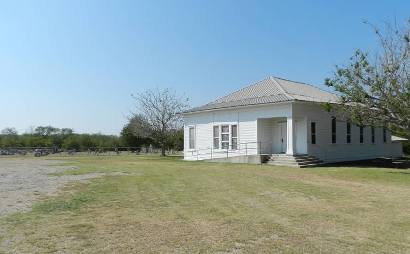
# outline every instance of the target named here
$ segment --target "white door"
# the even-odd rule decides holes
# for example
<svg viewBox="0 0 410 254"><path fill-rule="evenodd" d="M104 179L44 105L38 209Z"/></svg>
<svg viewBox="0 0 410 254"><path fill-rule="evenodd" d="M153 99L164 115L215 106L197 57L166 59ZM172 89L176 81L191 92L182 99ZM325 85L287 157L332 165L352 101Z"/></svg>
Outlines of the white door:
<svg viewBox="0 0 410 254"><path fill-rule="evenodd" d="M286 152L287 144L287 123L285 122L283 123L279 123L280 128L280 135L281 153L285 153Z"/></svg>

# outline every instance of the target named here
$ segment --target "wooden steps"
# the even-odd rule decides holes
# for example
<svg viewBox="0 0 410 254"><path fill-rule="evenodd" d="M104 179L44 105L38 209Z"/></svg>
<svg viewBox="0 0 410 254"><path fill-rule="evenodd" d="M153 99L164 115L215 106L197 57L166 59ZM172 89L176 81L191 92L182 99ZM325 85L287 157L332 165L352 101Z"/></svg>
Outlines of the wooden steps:
<svg viewBox="0 0 410 254"><path fill-rule="evenodd" d="M322 166L324 162L314 156L306 155L294 155L278 154L274 154L267 158L266 162L265 163L269 165L281 166L296 167L302 168L311 167L315 167Z"/></svg>

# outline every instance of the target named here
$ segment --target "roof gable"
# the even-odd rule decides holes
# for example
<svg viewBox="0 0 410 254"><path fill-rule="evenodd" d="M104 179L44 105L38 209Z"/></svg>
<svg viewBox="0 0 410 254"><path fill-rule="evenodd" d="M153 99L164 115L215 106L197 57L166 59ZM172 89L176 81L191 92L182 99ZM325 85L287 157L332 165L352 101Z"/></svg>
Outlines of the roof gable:
<svg viewBox="0 0 410 254"><path fill-rule="evenodd" d="M300 101L323 102L335 102L339 99L336 95L307 84L288 80L270 76L269 77L218 99L202 106L190 109L185 113L233 107L275 103L290 101Z"/></svg>

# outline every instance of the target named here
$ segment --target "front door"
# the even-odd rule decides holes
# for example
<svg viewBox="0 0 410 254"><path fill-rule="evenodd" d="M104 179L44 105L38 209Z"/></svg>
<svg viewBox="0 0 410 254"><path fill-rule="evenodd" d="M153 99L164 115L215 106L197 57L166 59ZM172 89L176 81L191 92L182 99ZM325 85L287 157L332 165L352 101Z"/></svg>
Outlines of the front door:
<svg viewBox="0 0 410 254"><path fill-rule="evenodd" d="M287 144L287 123L285 122L283 123L279 123L280 135L281 153L285 153L286 152Z"/></svg>

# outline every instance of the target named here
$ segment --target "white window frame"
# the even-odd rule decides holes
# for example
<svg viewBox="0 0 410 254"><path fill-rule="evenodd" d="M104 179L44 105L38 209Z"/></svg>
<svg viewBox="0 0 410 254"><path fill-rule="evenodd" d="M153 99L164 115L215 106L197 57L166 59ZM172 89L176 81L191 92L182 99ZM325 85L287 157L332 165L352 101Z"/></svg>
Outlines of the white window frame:
<svg viewBox="0 0 410 254"><path fill-rule="evenodd" d="M310 124L310 142L312 145L316 145L317 143L317 122L315 121L311 121ZM312 132L313 128L312 130L312 123L314 126L314 132ZM314 138L314 139L311 138L315 137Z"/></svg>
<svg viewBox="0 0 410 254"><path fill-rule="evenodd" d="M220 130L221 140L220 138L221 145L221 149L225 150L229 149L230 145L230 125L228 124L223 124L222 126L221 124ZM227 134L227 139L225 140L223 139L224 135L226 137ZM226 145L227 143L227 147L224 147L224 143ZM224 130L225 127L227 130L227 132L225 131Z"/></svg>
<svg viewBox="0 0 410 254"><path fill-rule="evenodd" d="M218 150L238 150L239 145L238 140L239 142L239 126L236 122L235 124L223 124L213 125L212 130L212 140L213 144L212 145L213 149ZM236 137L231 135L233 134L232 130L233 126L236 126ZM215 136L215 128L218 128L218 137ZM233 142L232 141L232 140L236 140L236 147L232 147ZM222 139L223 135L228 135L227 140ZM215 146L215 140L218 139L218 147ZM223 131L224 126L225 127L227 128L227 132L223 132ZM226 144L228 144L228 146L226 149Z"/></svg>
<svg viewBox="0 0 410 254"><path fill-rule="evenodd" d="M365 142L365 126L359 126L359 142L360 144L364 144Z"/></svg>
<svg viewBox="0 0 410 254"><path fill-rule="evenodd" d="M383 143L387 143L387 132L386 128L383 128L383 135L382 133L383 137Z"/></svg>
<svg viewBox="0 0 410 254"><path fill-rule="evenodd" d="M331 144L337 144L337 121L336 117L332 117L331 120ZM334 130L333 129L334 126ZM334 125L333 124L334 122Z"/></svg>
<svg viewBox="0 0 410 254"><path fill-rule="evenodd" d="M230 137L231 145L231 150L238 150L238 126L237 124L234 124L230 125L230 136L231 138ZM236 129L236 136L233 136L233 129L234 125ZM235 141L235 146L234 148L233 142L235 139L236 143Z"/></svg>
<svg viewBox="0 0 410 254"><path fill-rule="evenodd" d="M188 146L189 150L194 150L196 146L196 130L195 126L188 126ZM191 128L193 131L192 135L191 133ZM191 141L192 139L193 143L192 145Z"/></svg>
<svg viewBox="0 0 410 254"><path fill-rule="evenodd" d="M220 128L220 126L218 125L214 125L212 130L213 134L213 149L220 149L221 146L220 141L220 131L221 133ZM215 135L215 130L216 128L218 132L216 136ZM218 140L217 141L217 142L214 141ZM217 143L217 147L216 145Z"/></svg>
<svg viewBox="0 0 410 254"><path fill-rule="evenodd" d="M351 144L352 142L352 123L349 121L347 121L346 124L346 144Z"/></svg>

